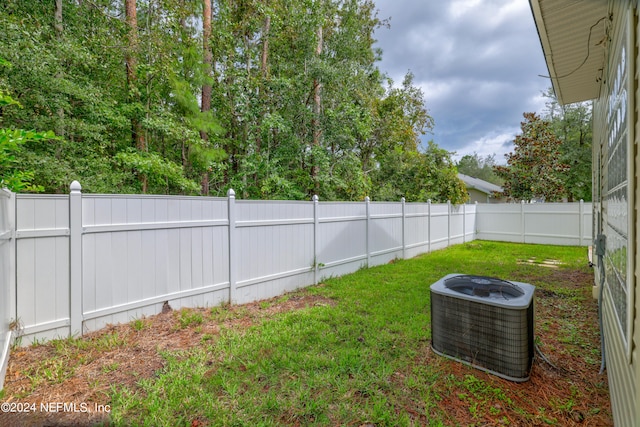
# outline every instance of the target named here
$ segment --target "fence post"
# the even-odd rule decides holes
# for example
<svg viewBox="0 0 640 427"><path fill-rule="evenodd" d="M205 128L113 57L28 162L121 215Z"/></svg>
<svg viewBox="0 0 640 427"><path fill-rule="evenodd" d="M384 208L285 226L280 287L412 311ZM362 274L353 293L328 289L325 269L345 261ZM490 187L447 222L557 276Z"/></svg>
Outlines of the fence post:
<svg viewBox="0 0 640 427"><path fill-rule="evenodd" d="M447 247L451 246L451 218L452 214L451 209L451 201L449 200L447 201L448 213L448 224Z"/></svg>
<svg viewBox="0 0 640 427"><path fill-rule="evenodd" d="M83 312L82 289L82 231L82 199L81 186L79 182L74 180L70 186L69 205L70 259L70 336L78 335L83 335Z"/></svg>
<svg viewBox="0 0 640 427"><path fill-rule="evenodd" d="M236 288L237 278L236 280L237 264L237 259L235 251L236 239L236 224L235 201L235 192L233 189L229 189L227 193L228 203L228 233L229 265L229 303L233 304L237 302Z"/></svg>
<svg viewBox="0 0 640 427"><path fill-rule="evenodd" d="M402 217L402 258L406 260L406 238L405 234L406 226L405 221L406 223L406 201L405 197L401 197Z"/></svg>
<svg viewBox="0 0 640 427"><path fill-rule="evenodd" d="M318 246L319 226L319 199L318 195L314 195L312 199L313 203L314 223L314 229L313 234L314 246L313 251L314 259L314 285L318 285L318 277L319 265L318 254L319 250Z"/></svg>
<svg viewBox="0 0 640 427"><path fill-rule="evenodd" d="M580 198L579 205L579 246L583 245L584 223L584 200Z"/></svg>
<svg viewBox="0 0 640 427"><path fill-rule="evenodd" d="M428 199L427 202L428 214L427 218L428 226L428 252L431 252L431 242L432 238L431 229L431 199Z"/></svg>
<svg viewBox="0 0 640 427"><path fill-rule="evenodd" d="M367 267L369 267L371 259L370 240L370 222L371 218L370 207L370 197L366 195L365 200L366 220L366 257Z"/></svg>
<svg viewBox="0 0 640 427"><path fill-rule="evenodd" d="M521 199L521 243L525 243L526 240L525 235L525 228L526 224L525 219L525 201Z"/></svg>

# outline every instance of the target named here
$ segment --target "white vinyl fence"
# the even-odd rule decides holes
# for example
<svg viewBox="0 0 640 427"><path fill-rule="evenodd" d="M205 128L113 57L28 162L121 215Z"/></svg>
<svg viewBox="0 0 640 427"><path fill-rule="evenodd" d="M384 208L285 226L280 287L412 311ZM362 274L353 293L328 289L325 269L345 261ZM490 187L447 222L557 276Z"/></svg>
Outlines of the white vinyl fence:
<svg viewBox="0 0 640 427"><path fill-rule="evenodd" d="M397 258L405 258L478 238L556 244L590 244L591 204L489 205L463 205L393 202L348 202L236 200L233 191L225 198L171 196L82 194L79 183L73 182L70 195L44 195L14 194L0 189L0 360L5 370L10 341L20 335L20 344L82 334L105 326L159 313L165 301L173 308L217 305L227 302L238 304L264 299L316 283L325 277L347 274L366 266L383 264Z"/></svg>
<svg viewBox="0 0 640 427"><path fill-rule="evenodd" d="M592 203L585 203L581 201L577 203L559 203L477 204L476 231L475 238L482 240L493 240L513 242L541 244L585 246L591 245L593 224Z"/></svg>
<svg viewBox="0 0 640 427"><path fill-rule="evenodd" d="M9 350L11 343L11 320L13 308L11 304L13 300L15 286L13 281L15 278L13 265L14 261L14 248L12 244L13 231L14 227L13 216L15 205L15 195L0 188L0 389L2 389L9 356Z"/></svg>
<svg viewBox="0 0 640 427"><path fill-rule="evenodd" d="M135 318L160 312L165 301L174 309L186 306L214 306L226 302L238 304L264 299L316 283L323 277L347 274L365 266L376 265L474 239L476 205L387 202L320 202L235 200L232 190L227 198L136 195L108 195L82 194L78 183L73 182L70 195L15 195L15 274L18 286L15 291L15 310L9 310L10 321L18 321L22 344L92 331L111 323L127 322Z"/></svg>

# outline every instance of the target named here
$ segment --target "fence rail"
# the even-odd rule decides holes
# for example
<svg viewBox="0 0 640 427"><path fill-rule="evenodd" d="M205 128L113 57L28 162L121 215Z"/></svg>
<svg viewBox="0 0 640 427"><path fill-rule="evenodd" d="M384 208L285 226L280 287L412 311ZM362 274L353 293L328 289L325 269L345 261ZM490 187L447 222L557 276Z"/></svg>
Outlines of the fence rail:
<svg viewBox="0 0 640 427"><path fill-rule="evenodd" d="M309 202L236 200L232 189L225 198L137 195L104 195L82 194L79 183L73 182L70 195L42 195L14 194L0 189L0 309L1 381L7 361L12 334L9 325L18 326L21 344L74 335L160 312L165 301L175 308L252 302L316 283L324 277L347 274L366 266L383 264L397 258L405 258L478 238L556 244L586 244L590 239L590 204L500 205L465 205L389 202L322 202L316 197Z"/></svg>

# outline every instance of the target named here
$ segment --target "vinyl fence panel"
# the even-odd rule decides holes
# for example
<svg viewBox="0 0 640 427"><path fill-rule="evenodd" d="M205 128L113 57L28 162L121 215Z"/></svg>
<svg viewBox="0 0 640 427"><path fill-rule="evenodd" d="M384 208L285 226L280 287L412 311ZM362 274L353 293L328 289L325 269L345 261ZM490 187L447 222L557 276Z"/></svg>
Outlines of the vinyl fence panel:
<svg viewBox="0 0 640 427"><path fill-rule="evenodd" d="M11 324L15 319L15 307L12 305L15 300L15 288L14 277L15 279L13 264L15 263L14 254L15 247L13 238L15 203L15 195L7 190L0 189L0 389L2 389L3 384L8 362L11 344L12 330Z"/></svg>
<svg viewBox="0 0 640 427"><path fill-rule="evenodd" d="M403 229L403 215L404 203L382 202L375 202L370 204L369 235L369 261L368 266L373 266L387 263L394 259L403 257L403 246L404 242Z"/></svg>
<svg viewBox="0 0 640 427"><path fill-rule="evenodd" d="M367 202L320 202L318 206L318 221L316 262L319 267L319 273L321 277L337 276L353 272L367 265L367 259L369 243L368 238L368 213Z"/></svg>
<svg viewBox="0 0 640 427"><path fill-rule="evenodd" d="M477 204L476 227L478 231L476 238L483 240L491 240L513 242L524 242L523 229L522 223L523 219L523 205L519 204Z"/></svg>
<svg viewBox="0 0 640 427"><path fill-rule="evenodd" d="M431 246L431 250L443 249L449 245L450 237L449 233L450 229L449 204L432 204L431 207L430 238Z"/></svg>
<svg viewBox="0 0 640 427"><path fill-rule="evenodd" d="M217 305L228 299L229 278L228 271L228 224L226 199L169 196L85 195L82 199L83 238L82 245L82 306L86 329L95 330L109 323L127 322L133 318L159 313L165 300L175 309L185 306L206 306Z"/></svg>
<svg viewBox="0 0 640 427"><path fill-rule="evenodd" d="M232 256L237 260L237 289L235 303L244 303L272 297L313 283L314 261L314 202L276 201L237 201L235 222L237 242Z"/></svg>
<svg viewBox="0 0 640 427"><path fill-rule="evenodd" d="M580 203L482 204L477 205L476 226L477 230L476 239L540 244L585 246L591 244L592 236L592 203L578 202Z"/></svg>
<svg viewBox="0 0 640 427"><path fill-rule="evenodd" d="M61 195L37 195L17 194L16 199L16 267L17 287L16 292L17 318L23 329L24 339L28 342L36 336L40 339L49 339L68 335L70 331L69 268L69 196Z"/></svg>
<svg viewBox="0 0 640 427"><path fill-rule="evenodd" d="M425 252L428 252L430 248L429 233L429 228L430 220L429 215L431 203L407 203L405 206L405 257L410 258Z"/></svg>

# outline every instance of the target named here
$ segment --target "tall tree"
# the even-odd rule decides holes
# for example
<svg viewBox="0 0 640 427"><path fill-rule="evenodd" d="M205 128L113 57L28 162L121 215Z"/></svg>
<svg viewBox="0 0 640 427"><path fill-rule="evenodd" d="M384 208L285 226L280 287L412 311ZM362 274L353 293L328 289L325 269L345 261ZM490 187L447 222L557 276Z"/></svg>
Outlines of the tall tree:
<svg viewBox="0 0 640 427"><path fill-rule="evenodd" d="M322 84L319 77L315 76L313 80L313 110L312 129L313 135L312 148L312 152L318 152L321 146L322 130L320 122L321 122L322 92ZM320 188L319 177L319 163L315 155L312 161L312 167L311 176L313 184L313 190L316 194L319 193ZM321 57L323 45L323 28L321 23L316 30L317 45L314 52L317 58Z"/></svg>
<svg viewBox="0 0 640 427"><path fill-rule="evenodd" d="M505 155L507 162L507 166L499 165L494 167L496 174L504 180L504 195L514 200L525 200L540 199L551 202L560 201L567 195L563 180L563 175L569 167L561 161L560 148L562 143L552 130L550 122L541 118L536 113L523 113L524 120L521 124L521 132L514 140L514 151Z"/></svg>
<svg viewBox="0 0 640 427"><path fill-rule="evenodd" d="M139 89L137 85L137 75L139 48L137 9L136 0L125 0L125 19L128 29L128 44L125 57L125 62L127 74L127 85L131 102L135 105L140 104L140 98ZM143 152L147 151L147 146L142 127L138 109L134 108L132 113L131 122L131 133L133 142L135 146L139 151ZM146 193L148 189L148 176L144 173L139 176L142 184L142 192Z"/></svg>
<svg viewBox="0 0 640 427"><path fill-rule="evenodd" d="M54 25L56 37L57 42L61 45L63 41L63 7L62 0L55 0ZM59 105L57 111L58 121L57 125L55 129L57 135L64 136L64 109L62 105ZM58 79L62 79L63 75L63 68L61 63L60 70L55 77Z"/></svg>
<svg viewBox="0 0 640 427"><path fill-rule="evenodd" d="M573 201L581 200L590 201L592 197L592 177L591 173L592 153L592 102L584 102L566 105L559 105L551 87L545 95L548 99L543 117L551 122L551 127L562 143L560 149L561 160L569 166L563 175L564 184L568 200Z"/></svg>
<svg viewBox="0 0 640 427"><path fill-rule="evenodd" d="M203 66L204 76L201 97L201 112L205 113L211 110L212 92L211 76L213 59L210 46L211 30L212 0L203 0ZM202 173L201 186L201 195L209 195L209 173L207 169ZM208 133L201 129L200 134L202 139L206 142L209 140Z"/></svg>

